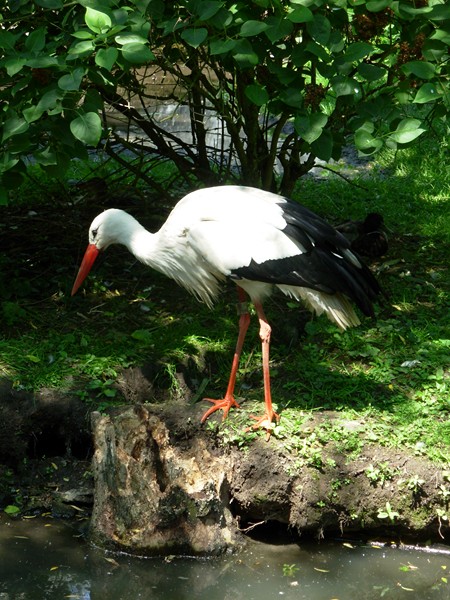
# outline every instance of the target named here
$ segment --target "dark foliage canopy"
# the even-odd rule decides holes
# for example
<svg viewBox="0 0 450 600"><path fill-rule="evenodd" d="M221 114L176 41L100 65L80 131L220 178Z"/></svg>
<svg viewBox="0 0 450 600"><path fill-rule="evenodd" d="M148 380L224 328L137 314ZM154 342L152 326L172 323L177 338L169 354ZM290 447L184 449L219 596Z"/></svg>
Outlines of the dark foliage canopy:
<svg viewBox="0 0 450 600"><path fill-rule="evenodd" d="M237 0L187 0L179 3L160 0L12 0L0 9L0 123L2 142L0 153L1 196L4 203L23 177L30 159L61 177L73 160L86 158L88 149L101 147L119 160L124 147L140 158L129 166L155 186L148 157L171 160L187 183L236 181L285 192L319 159L339 158L343 145L351 138L360 152L369 155L386 146L403 148L433 126L434 119L446 119L450 102L449 77L450 7L444 0ZM188 137L168 132L156 115L155 106L169 103L188 112ZM110 124L111 111L126 123L120 130ZM222 141L212 144L211 135ZM211 126L211 114L218 117Z"/></svg>

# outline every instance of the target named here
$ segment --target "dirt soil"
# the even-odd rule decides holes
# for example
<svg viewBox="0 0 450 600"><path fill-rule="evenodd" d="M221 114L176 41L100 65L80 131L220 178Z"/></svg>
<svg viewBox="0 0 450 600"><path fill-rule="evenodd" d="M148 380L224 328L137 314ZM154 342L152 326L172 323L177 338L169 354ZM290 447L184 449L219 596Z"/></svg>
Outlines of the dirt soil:
<svg viewBox="0 0 450 600"><path fill-rule="evenodd" d="M180 466L187 451L189 461L195 459L201 465L206 452L220 461L210 479L226 481L226 496L220 500L233 517L232 536L238 532L272 543L276 540L294 541L300 538L345 537L362 540L375 537L396 542L444 541L448 535L448 524L438 516L443 503L439 488L444 483L442 470L425 458L373 444L365 446L356 458L349 458L332 440L323 446L321 466L306 465L297 451L293 452L286 443L273 437L268 441L262 436L243 449L224 443L219 433L221 424L217 418L217 428L200 426L200 417L205 407L174 402L166 404L145 404L145 412L160 420L167 432L168 440L164 449L157 452L157 464L154 458L139 459L143 467L165 463L163 456L178 453ZM88 520L92 510L94 495L100 493L101 481L94 482L91 463L93 446L90 430L90 414L81 401L46 389L35 395L22 393L21 402L17 405L17 393L5 384L0 389L2 486L0 490L0 505L19 504L23 515L50 513L56 517ZM343 421L338 413L323 412L307 417L304 424L305 442L313 430L326 421L353 432L360 424L354 421ZM133 450L122 455L119 471L128 469L131 462L136 470L137 455L134 441ZM373 465L389 464L389 471L372 480L367 475ZM138 377L135 368L129 380L136 382L136 396L140 395L146 381L144 373ZM116 415L135 411L140 415L142 404L113 409ZM141 442L141 447L155 448L159 441L151 441L150 429L146 426L148 440ZM144 471L134 477L150 479L152 472ZM116 447L121 446L120 433L115 433ZM411 480L421 482L416 489L410 485ZM139 505L140 486L134 498ZM133 431L125 433L133 441ZM172 486L165 483L164 492Z"/></svg>

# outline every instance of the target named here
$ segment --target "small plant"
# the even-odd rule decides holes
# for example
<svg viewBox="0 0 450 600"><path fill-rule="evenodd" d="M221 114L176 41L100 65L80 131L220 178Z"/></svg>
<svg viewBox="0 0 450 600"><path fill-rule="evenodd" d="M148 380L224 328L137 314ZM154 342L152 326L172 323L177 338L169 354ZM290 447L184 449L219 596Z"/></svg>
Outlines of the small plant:
<svg viewBox="0 0 450 600"><path fill-rule="evenodd" d="M332 458L328 457L325 462L326 462L326 466L330 468L330 469L334 469L336 466L336 461Z"/></svg>
<svg viewBox="0 0 450 600"><path fill-rule="evenodd" d="M328 498L331 500L336 500L338 497L338 491L342 489L345 486L349 485L351 482L349 478L345 478L341 479L337 478L339 479L332 480L330 484L331 490L329 494L328 493Z"/></svg>
<svg viewBox="0 0 450 600"><path fill-rule="evenodd" d="M411 491L414 496L417 496L423 493L423 486L425 481L416 474L407 479L408 480L400 479L398 482L399 487L404 485L407 489Z"/></svg>
<svg viewBox="0 0 450 600"><path fill-rule="evenodd" d="M307 465L322 471L324 465L324 459L322 453L322 445L316 433L314 431L303 439L300 447L298 453Z"/></svg>
<svg viewBox="0 0 450 600"><path fill-rule="evenodd" d="M385 508L386 509L380 509L377 515L378 519L384 519L389 518L389 520L393 523L398 516L400 516L398 512L393 510L390 503L386 501Z"/></svg>
<svg viewBox="0 0 450 600"><path fill-rule="evenodd" d="M324 466L324 463L321 449L319 448L312 448L309 453L307 457L307 464L312 467L317 469L318 470L322 470Z"/></svg>
<svg viewBox="0 0 450 600"><path fill-rule="evenodd" d="M383 462L378 465L378 467L374 467L372 464L365 470L366 475L370 481L373 485L381 485L382 488L386 482L392 480L395 474L395 470L389 467L389 462Z"/></svg>
<svg viewBox="0 0 450 600"><path fill-rule="evenodd" d="M237 447L241 450L248 450L250 442L257 437L257 433L253 431L246 431L246 428L242 424L241 419L228 419L226 427L220 428L216 426L213 428L217 433L220 440L223 445L232 445Z"/></svg>
<svg viewBox="0 0 450 600"><path fill-rule="evenodd" d="M283 576L288 577L294 577L297 572L300 568L294 563L292 564L283 564Z"/></svg>
<svg viewBox="0 0 450 600"><path fill-rule="evenodd" d="M415 494L419 493L421 490L425 482L422 478L421 480L417 474L413 476L407 481L407 488L409 489Z"/></svg>
<svg viewBox="0 0 450 600"><path fill-rule="evenodd" d="M439 495L442 499L445 504L449 503L450 495L450 489L442 483L439 487L438 492Z"/></svg>

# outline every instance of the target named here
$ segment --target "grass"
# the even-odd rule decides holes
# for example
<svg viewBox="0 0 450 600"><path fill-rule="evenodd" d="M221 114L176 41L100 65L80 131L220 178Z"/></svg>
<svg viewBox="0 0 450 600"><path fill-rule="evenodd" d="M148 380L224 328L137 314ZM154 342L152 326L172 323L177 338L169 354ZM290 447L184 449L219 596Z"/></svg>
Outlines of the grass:
<svg viewBox="0 0 450 600"><path fill-rule="evenodd" d="M321 449L331 439L350 457L361 451L362 444L374 442L397 448L404 448L450 465L449 380L450 351L449 310L450 175L448 145L430 138L399 153L387 152L370 162L351 183L325 170L322 178L302 178L293 196L334 223L381 211L391 232L389 255L372 265L389 298L377 308L377 321L364 320L363 326L341 333L325 319L312 317L298 305L277 294L267 304L267 313L274 329L271 360L274 398L282 417L273 434L294 450L306 464L321 467ZM66 207L64 215L78 214L78 222L66 225L77 231L69 241L50 237L57 250L58 270L53 252L49 270L26 280L23 269L7 262L8 293L0 297L3 320L0 348L0 372L19 389L37 390L47 385L77 394L97 408L122 400L115 385L121 369L148 364L156 388L164 398L176 394L180 372L194 391L205 386L210 397L224 393L237 329L232 285L227 288L214 311L210 311L170 281L134 262L124 249L112 248L78 297L68 298L89 223L83 208ZM253 319L241 364L237 396L245 398L242 411L234 411L219 431L223 441L245 447L258 433L243 433L250 412L261 411L262 393L257 325ZM340 415L338 421L309 425L318 410ZM22 210L42 211L47 201L21 199ZM39 240L24 250L25 258L42 252ZM360 423L357 432L349 431L338 424L349 420ZM333 168L341 173L341 163ZM207 427L217 428L213 420Z"/></svg>

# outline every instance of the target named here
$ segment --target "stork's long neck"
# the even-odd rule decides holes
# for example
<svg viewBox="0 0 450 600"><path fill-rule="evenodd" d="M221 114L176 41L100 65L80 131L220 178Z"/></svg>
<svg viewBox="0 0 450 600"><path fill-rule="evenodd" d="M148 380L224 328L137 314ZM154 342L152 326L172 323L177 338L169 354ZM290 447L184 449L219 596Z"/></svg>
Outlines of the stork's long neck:
<svg viewBox="0 0 450 600"><path fill-rule="evenodd" d="M115 241L118 243L126 246L131 253L141 262L155 269L172 278L177 278L177 272L180 267L176 245L169 235L164 231L164 227L156 233L152 233L147 230L133 217L127 213L123 213L120 225L120 230L116 232Z"/></svg>
<svg viewBox="0 0 450 600"><path fill-rule="evenodd" d="M158 252L158 234L154 234L145 229L135 218L128 214L124 213L126 215L123 219L120 231L117 235L116 241L120 244L125 245L132 254L141 262L154 268L159 269L158 262L158 256L161 252Z"/></svg>
<svg viewBox="0 0 450 600"><path fill-rule="evenodd" d="M121 221L120 230L115 237L116 242L125 245L134 256L141 262L155 269L178 282L182 286L208 304L211 304L218 291L218 280L224 279L222 273L212 270L207 260L193 252L189 246L181 242L178 229L174 229L165 225L157 232L153 234L146 230L141 224L125 212L125 216Z"/></svg>

